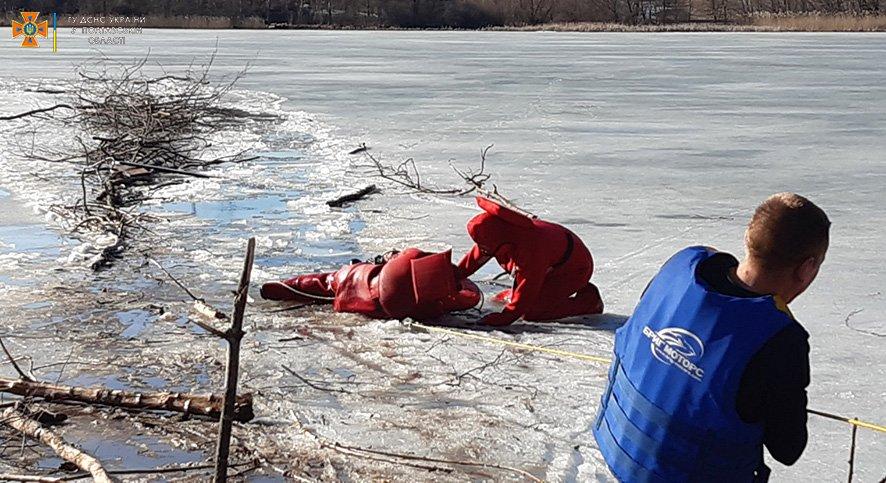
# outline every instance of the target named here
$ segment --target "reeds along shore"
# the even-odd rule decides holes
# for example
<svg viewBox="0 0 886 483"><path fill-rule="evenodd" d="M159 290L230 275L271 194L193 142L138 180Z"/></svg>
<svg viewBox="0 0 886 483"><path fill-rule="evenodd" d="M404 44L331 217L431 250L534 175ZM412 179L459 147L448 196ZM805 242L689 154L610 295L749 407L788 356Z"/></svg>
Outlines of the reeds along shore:
<svg viewBox="0 0 886 483"><path fill-rule="evenodd" d="M602 22L550 23L537 25L506 27L493 27L489 30L516 31L600 32L882 32L886 31L886 15L869 15L863 16L841 15L809 14L800 16L760 15L732 23L720 22L685 22L665 24L636 25Z"/></svg>
<svg viewBox="0 0 886 483"><path fill-rule="evenodd" d="M610 22L553 22L530 25L490 26L478 30L505 31L607 32L886 32L886 14L864 15L808 13L787 15L769 14L759 14L729 22L696 21L659 24L630 24ZM410 30L402 27L369 27L353 25L321 24L302 25L268 24L260 17L239 18L212 16L146 16L143 21L126 27L189 29L266 29L271 27L287 29L372 30ZM0 17L0 25L9 27L13 13ZM65 24L63 17L60 27L72 27Z"/></svg>

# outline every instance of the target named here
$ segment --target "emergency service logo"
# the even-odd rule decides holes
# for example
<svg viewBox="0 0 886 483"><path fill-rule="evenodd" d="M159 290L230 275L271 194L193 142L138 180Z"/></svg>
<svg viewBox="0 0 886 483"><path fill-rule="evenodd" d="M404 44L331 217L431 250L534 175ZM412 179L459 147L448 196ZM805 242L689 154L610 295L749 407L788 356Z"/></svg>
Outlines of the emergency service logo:
<svg viewBox="0 0 886 483"><path fill-rule="evenodd" d="M23 36L21 47L32 48L40 47L36 37L38 36L45 38L48 36L48 21L44 20L38 23L39 12L21 12L22 22L12 21L12 32L13 38L17 38Z"/></svg>
<svg viewBox="0 0 886 483"><path fill-rule="evenodd" d="M700 339L693 333L681 328L664 328L657 332L645 325L642 333L651 340L650 349L654 357L662 363L675 366L697 381L701 381L704 376L704 370L695 363L703 356L704 346Z"/></svg>

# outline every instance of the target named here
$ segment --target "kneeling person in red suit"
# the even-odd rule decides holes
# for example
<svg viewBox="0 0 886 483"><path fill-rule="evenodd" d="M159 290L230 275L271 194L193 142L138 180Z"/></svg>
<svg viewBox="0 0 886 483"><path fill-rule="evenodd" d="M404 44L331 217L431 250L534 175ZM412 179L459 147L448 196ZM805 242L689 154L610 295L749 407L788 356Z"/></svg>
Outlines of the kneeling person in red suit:
<svg viewBox="0 0 886 483"><path fill-rule="evenodd" d="M485 198L477 197L478 205L486 211L469 220L468 231L475 244L459 264L459 277L467 278L493 258L514 277L514 288L499 295L508 301L502 312L489 314L481 322L490 325L501 326L511 324L519 318L529 321L544 321L579 315L603 313L603 303L597 287L589 282L593 271L593 262L590 252L574 233L560 225L528 217Z"/></svg>
<svg viewBox="0 0 886 483"><path fill-rule="evenodd" d="M469 309L477 305L481 297L479 288L465 277L456 277L457 269L451 262L451 251L440 253L428 253L415 248L410 248L391 256L389 260L378 263L361 262L345 266L335 272L302 275L280 282L270 282L262 285L261 294L264 299L309 302L331 302L335 311L359 313L375 318L388 318L401 319L409 317L420 320L434 318L449 312Z"/></svg>

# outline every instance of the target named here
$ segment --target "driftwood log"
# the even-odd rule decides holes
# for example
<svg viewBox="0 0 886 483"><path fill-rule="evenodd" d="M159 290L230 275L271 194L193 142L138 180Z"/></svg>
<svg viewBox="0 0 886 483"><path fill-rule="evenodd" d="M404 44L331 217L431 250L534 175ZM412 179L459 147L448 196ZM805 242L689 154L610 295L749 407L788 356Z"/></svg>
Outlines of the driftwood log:
<svg viewBox="0 0 886 483"><path fill-rule="evenodd" d="M0 481L32 482L47 483L58 483L64 481L60 478L47 476L34 475L12 474L5 473L0 475Z"/></svg>
<svg viewBox="0 0 886 483"><path fill-rule="evenodd" d="M98 460L73 446L69 445L59 436L44 428L37 422L29 419L22 413L13 407L0 414L0 423L6 425L51 447L58 456L90 474L96 483L110 483L112 479Z"/></svg>
<svg viewBox="0 0 886 483"><path fill-rule="evenodd" d="M343 207L345 204L358 201L372 194L380 192L376 185L372 184L356 192L347 194L333 200L327 201L327 206L338 208Z"/></svg>
<svg viewBox="0 0 886 483"><path fill-rule="evenodd" d="M354 149L347 154L352 155L360 153L369 150L369 146L368 148L364 142L360 146Z"/></svg>
<svg viewBox="0 0 886 483"><path fill-rule="evenodd" d="M213 394L188 394L164 392L138 392L114 390L99 387L88 388L4 378L0 378L0 392L15 394L20 396L40 398L47 401L76 402L131 409L168 411L219 418L223 408L223 397ZM240 422L250 421L254 416L251 392L237 396L233 419Z"/></svg>

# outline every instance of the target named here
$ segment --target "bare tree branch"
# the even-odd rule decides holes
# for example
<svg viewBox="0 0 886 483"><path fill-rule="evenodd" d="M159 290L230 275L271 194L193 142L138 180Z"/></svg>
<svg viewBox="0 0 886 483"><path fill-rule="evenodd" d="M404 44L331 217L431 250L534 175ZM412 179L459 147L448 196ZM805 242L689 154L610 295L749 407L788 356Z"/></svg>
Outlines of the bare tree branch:
<svg viewBox="0 0 886 483"><path fill-rule="evenodd" d="M54 433L44 428L37 422L29 419L21 412L13 407L0 414L0 422L20 432L40 441L53 449L59 457L74 464L79 468L90 473L96 483L111 483L112 479L107 473L101 463L95 458L68 444L60 437Z"/></svg>

